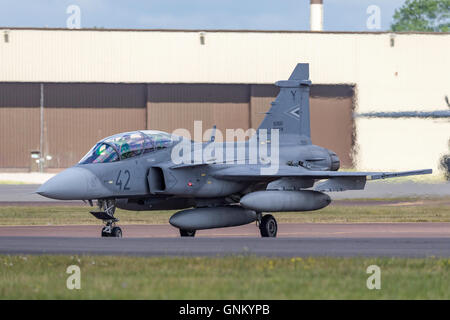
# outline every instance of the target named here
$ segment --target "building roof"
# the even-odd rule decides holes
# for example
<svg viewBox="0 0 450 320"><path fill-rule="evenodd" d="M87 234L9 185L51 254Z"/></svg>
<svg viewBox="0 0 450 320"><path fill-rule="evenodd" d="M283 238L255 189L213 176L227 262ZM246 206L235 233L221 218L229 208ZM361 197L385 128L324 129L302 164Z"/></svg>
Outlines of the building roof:
<svg viewBox="0 0 450 320"><path fill-rule="evenodd" d="M431 32L409 31L405 32L383 31L321 31L299 30L268 30L246 29L169 29L163 28L159 29L157 28L147 29L139 28L141 29L113 28L84 28L76 29L60 28L38 27L14 27L0 26L0 30L36 30L59 31L70 31L74 32L79 31L88 31L111 32L119 31L120 32L193 32L197 33L200 32L223 33L307 33L338 34L365 34L369 35L388 34L400 34L398 35L413 34L442 35L448 35L450 32Z"/></svg>

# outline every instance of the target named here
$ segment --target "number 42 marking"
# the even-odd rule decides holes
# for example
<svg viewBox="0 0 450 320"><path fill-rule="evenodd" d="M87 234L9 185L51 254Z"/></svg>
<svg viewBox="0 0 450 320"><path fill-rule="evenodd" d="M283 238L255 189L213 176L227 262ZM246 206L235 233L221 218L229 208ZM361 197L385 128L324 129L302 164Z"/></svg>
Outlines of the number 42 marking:
<svg viewBox="0 0 450 320"><path fill-rule="evenodd" d="M129 186L128 186L131 176L129 170L124 170L124 174L122 175L122 170L119 170L115 185L118 186L120 190L130 190ZM126 180L124 184L123 185L122 177L124 175L126 176L124 180Z"/></svg>

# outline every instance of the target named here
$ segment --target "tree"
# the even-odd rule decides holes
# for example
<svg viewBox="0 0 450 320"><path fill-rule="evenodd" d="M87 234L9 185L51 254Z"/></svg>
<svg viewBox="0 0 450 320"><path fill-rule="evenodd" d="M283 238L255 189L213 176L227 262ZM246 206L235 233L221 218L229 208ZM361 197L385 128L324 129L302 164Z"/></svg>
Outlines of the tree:
<svg viewBox="0 0 450 320"><path fill-rule="evenodd" d="M393 18L393 22L391 26L391 31L413 31L436 32L450 32L450 0L406 0L403 6L395 11Z"/></svg>

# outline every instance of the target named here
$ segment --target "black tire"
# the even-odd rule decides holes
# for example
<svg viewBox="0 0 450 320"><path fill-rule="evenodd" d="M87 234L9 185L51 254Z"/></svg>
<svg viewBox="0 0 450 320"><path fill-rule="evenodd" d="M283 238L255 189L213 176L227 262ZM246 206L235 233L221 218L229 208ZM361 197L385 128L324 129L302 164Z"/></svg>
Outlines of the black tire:
<svg viewBox="0 0 450 320"><path fill-rule="evenodd" d="M111 235L111 237L122 238L122 231L120 227L114 227L112 230L110 237Z"/></svg>
<svg viewBox="0 0 450 320"><path fill-rule="evenodd" d="M109 237L112 235L110 233L103 231L105 230L105 226L103 229L102 227L101 236L102 237Z"/></svg>
<svg viewBox="0 0 450 320"><path fill-rule="evenodd" d="M180 236L183 237L195 237L196 230L187 230L179 229L180 233Z"/></svg>
<svg viewBox="0 0 450 320"><path fill-rule="evenodd" d="M263 216L259 227L260 229L261 237L276 237L277 233L277 223L275 219L272 215L268 214Z"/></svg>

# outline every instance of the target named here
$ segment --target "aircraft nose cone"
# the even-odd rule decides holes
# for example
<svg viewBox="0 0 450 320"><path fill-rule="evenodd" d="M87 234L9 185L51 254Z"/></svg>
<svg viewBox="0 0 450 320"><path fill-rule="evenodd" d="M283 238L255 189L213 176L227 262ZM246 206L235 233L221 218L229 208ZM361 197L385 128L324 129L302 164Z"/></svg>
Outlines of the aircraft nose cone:
<svg viewBox="0 0 450 320"><path fill-rule="evenodd" d="M63 200L81 200L88 199L88 180L95 176L87 169L74 167L65 170L50 179L38 188L37 193L48 198Z"/></svg>

